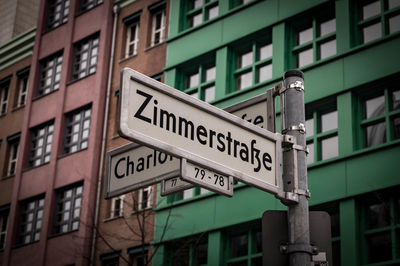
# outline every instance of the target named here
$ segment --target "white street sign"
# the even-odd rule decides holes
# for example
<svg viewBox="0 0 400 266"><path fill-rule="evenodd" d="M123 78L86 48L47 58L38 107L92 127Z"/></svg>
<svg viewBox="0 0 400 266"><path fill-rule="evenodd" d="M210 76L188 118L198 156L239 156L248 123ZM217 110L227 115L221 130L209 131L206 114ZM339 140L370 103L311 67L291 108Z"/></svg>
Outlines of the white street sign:
<svg viewBox="0 0 400 266"><path fill-rule="evenodd" d="M124 137L170 154L179 158L184 158L193 163L223 174L227 176L232 176L243 182L277 195L282 190L280 165L282 135L265 130L244 120L157 81L130 69L126 68L122 71L119 116L119 134Z"/></svg>
<svg viewBox="0 0 400 266"><path fill-rule="evenodd" d="M233 195L233 179L231 176L227 177L223 175L217 173L211 170L195 165L191 163L185 159L181 159L181 175L182 179L210 190L230 197Z"/></svg>
<svg viewBox="0 0 400 266"><path fill-rule="evenodd" d="M195 186L191 183L187 182L180 178L180 173L179 176L178 176L168 179L163 180L161 184L161 196L166 196L170 194L178 192L184 190L194 187Z"/></svg>
<svg viewBox="0 0 400 266"><path fill-rule="evenodd" d="M180 163L179 159L173 157L165 153L137 144L129 144L111 151L107 153L105 192L105 198L113 197L124 194L133 190L155 184L165 179L179 175Z"/></svg>

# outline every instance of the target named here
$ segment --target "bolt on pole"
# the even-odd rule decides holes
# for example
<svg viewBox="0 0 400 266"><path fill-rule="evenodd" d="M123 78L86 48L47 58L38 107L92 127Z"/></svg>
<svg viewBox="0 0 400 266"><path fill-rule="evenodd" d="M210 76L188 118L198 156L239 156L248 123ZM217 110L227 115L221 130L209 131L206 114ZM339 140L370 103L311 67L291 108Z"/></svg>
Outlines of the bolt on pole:
<svg viewBox="0 0 400 266"><path fill-rule="evenodd" d="M296 144L290 149L283 151L283 175L284 191L293 193L298 196L298 203L288 205L288 225L289 241L288 246L290 250L289 255L290 266L302 266L311 264L311 254L309 222L309 209L308 198L309 198L307 177L306 154L305 117L304 92L304 74L296 69L285 72L283 79L283 92L281 95L281 100L282 134L290 135L294 137Z"/></svg>

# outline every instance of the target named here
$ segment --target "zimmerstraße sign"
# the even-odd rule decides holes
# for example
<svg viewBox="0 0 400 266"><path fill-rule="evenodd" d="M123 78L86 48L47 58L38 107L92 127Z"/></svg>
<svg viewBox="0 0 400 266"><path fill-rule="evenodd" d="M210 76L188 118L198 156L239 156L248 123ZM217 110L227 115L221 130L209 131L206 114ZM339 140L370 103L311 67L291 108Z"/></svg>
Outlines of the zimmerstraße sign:
<svg viewBox="0 0 400 266"><path fill-rule="evenodd" d="M129 68L125 68L121 74L121 86L119 106L119 134L123 137L188 161L205 168L213 170L226 176L231 176L242 182L276 195L282 190L280 169L282 136L254 125L238 117L192 97Z"/></svg>

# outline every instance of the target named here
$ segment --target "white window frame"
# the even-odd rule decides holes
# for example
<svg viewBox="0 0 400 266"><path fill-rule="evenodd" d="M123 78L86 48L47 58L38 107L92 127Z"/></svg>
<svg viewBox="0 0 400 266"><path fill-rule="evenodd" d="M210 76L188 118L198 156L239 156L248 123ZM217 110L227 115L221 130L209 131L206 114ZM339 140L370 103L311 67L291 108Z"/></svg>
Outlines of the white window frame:
<svg viewBox="0 0 400 266"><path fill-rule="evenodd" d="M3 115L7 113L8 102L9 94L9 85L8 85L0 88L1 89L0 96L0 115ZM4 108L4 112L2 111Z"/></svg>
<svg viewBox="0 0 400 266"><path fill-rule="evenodd" d="M152 196L153 188L152 186L148 186L150 187L143 188L139 190L139 197L138 206L138 210L143 210L148 209L152 207ZM146 193L147 191L148 195L146 203L146 206L144 208L142 207L143 203L143 195L145 191Z"/></svg>
<svg viewBox="0 0 400 266"><path fill-rule="evenodd" d="M7 176L15 175L17 162L18 154L19 142L17 141L10 143L10 148L8 156L9 156L8 161ZM13 172L12 170L13 168Z"/></svg>
<svg viewBox="0 0 400 266"><path fill-rule="evenodd" d="M153 46L163 42L165 38L165 9L163 9L159 11L152 14L152 25L151 42L151 46ZM160 13L161 15L161 23L160 28L157 29L156 26L157 17ZM159 43L155 43L155 37L157 33L160 33Z"/></svg>
<svg viewBox="0 0 400 266"><path fill-rule="evenodd" d="M139 38L139 21L131 23L127 26L126 43L126 47L125 56L126 58L137 54ZM134 27L135 25L135 35L133 40L131 41L130 42L131 36L131 28ZM133 53L131 54L129 54L129 48L132 46L134 46Z"/></svg>
<svg viewBox="0 0 400 266"><path fill-rule="evenodd" d="M22 76L19 81L19 86L18 99L17 106L15 107L20 107L24 106L26 102L27 88L28 79L28 75L24 76Z"/></svg>
<svg viewBox="0 0 400 266"><path fill-rule="evenodd" d="M115 218L124 216L123 215L123 206L125 195L120 195L122 196L112 198L111 200L110 213L110 218ZM118 215L115 215L116 206L117 200L120 200L119 207L119 211Z"/></svg>
<svg viewBox="0 0 400 266"><path fill-rule="evenodd" d="M4 241L3 246L0 246L0 250L3 250L5 246L5 240L7 235L8 223L8 217L9 217L8 213L4 212L0 212L0 238L3 237ZM4 232L2 229L4 227L5 227ZM5 223L5 226L4 225Z"/></svg>

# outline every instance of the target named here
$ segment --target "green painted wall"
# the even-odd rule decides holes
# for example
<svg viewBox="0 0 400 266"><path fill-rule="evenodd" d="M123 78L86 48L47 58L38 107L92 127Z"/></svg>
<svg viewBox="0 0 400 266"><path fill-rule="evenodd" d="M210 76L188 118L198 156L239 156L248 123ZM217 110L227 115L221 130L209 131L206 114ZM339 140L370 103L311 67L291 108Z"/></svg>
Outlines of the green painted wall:
<svg viewBox="0 0 400 266"><path fill-rule="evenodd" d="M360 149L360 132L359 119L361 115L357 105L356 94L369 89L371 84L383 79L391 80L400 73L400 32L363 45L355 45L354 28L351 24L354 17L353 2L349 0L336 0L333 4L336 10L336 26L337 54L329 59L318 61L300 69L305 73L305 103L313 103L328 97L335 97L338 113L339 157L315 163L308 168L309 188L311 192L310 206L336 204L340 214L341 235L340 236L342 265L359 265L360 261L359 210L355 199L360 195L391 187L397 190L400 183L400 176L396 168L400 157L400 139L371 148ZM177 0L172 0L171 4L166 73L166 84L181 89L178 79L183 65L207 54L215 54L217 74L216 81L216 99L211 103L221 108L228 106L262 93L280 82L284 71L292 67L292 54L290 48L290 22L294 22L297 15L302 17L305 11L329 1L312 0L304 1L277 0L255 1L248 5L230 9L225 2L220 4L220 14L218 18L191 29L180 31L181 15L181 3ZM222 251L225 230L233 226L261 219L262 212L272 209L285 209L285 206L272 196L257 189L242 184L235 190L232 199L210 193L168 205L164 199L156 210L156 229L154 243L164 248L164 244L168 241L205 232L209 234L209 250L208 265L219 265L225 255ZM242 91L231 91L233 77L231 73L232 57L230 50L237 42L264 33L266 28L272 33L273 47L273 74L270 80ZM161 230L169 216L171 227L161 240ZM155 257L156 265L161 265L165 254L160 254Z"/></svg>

